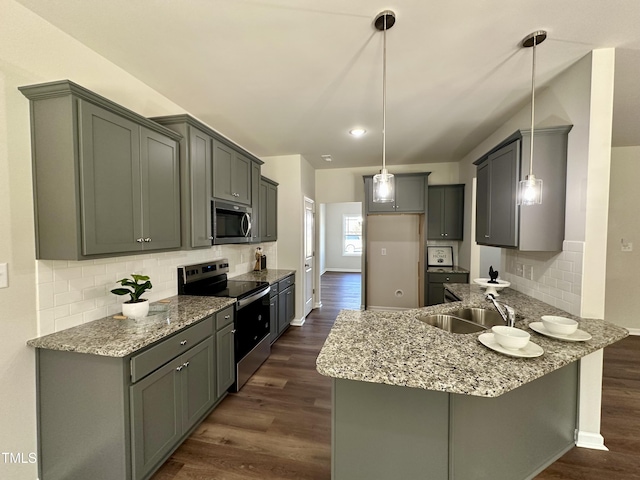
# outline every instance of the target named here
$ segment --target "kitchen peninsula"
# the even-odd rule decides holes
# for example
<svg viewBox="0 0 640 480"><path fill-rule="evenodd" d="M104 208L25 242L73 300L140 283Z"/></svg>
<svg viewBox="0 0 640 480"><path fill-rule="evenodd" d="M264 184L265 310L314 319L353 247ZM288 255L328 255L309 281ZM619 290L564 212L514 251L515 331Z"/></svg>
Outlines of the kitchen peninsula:
<svg viewBox="0 0 640 480"><path fill-rule="evenodd" d="M319 373L333 378L332 479L500 479L511 480L531 478L575 445L578 390L578 360L627 336L626 330L603 321L573 317L580 321L580 328L593 337L587 342L566 342L546 337L531 331L531 340L544 349L544 354L536 358L514 358L489 350L478 341L479 334L452 334L418 321L416 315L426 313L445 313L464 307L492 308L477 285L446 285L462 301L400 312L341 311L317 359ZM564 312L511 289L504 289L499 299L517 310L516 326L525 330L543 314L569 316Z"/></svg>

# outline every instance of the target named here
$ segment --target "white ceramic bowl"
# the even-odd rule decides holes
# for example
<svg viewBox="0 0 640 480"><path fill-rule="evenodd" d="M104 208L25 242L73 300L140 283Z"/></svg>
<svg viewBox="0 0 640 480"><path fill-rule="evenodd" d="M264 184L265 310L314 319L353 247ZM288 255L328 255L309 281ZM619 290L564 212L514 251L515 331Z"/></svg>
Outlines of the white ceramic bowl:
<svg viewBox="0 0 640 480"><path fill-rule="evenodd" d="M541 317L544 327L550 332L556 334L565 335L569 335L573 333L577 330L578 326L578 322L574 320L568 318L557 316L546 316Z"/></svg>
<svg viewBox="0 0 640 480"><path fill-rule="evenodd" d="M493 326L492 330L495 340L504 348L512 350L520 349L526 346L530 339L530 334L523 330L517 328L505 326Z"/></svg>

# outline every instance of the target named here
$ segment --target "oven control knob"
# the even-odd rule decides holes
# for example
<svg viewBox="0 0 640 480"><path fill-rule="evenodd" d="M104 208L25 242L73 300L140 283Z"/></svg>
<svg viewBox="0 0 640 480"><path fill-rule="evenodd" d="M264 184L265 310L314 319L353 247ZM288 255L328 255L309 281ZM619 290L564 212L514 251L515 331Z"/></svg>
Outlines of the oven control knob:
<svg viewBox="0 0 640 480"><path fill-rule="evenodd" d="M256 336L255 335L253 339L254 341L257 340L258 337Z"/></svg>
<svg viewBox="0 0 640 480"><path fill-rule="evenodd" d="M262 315L258 315L258 321L262 320Z"/></svg>

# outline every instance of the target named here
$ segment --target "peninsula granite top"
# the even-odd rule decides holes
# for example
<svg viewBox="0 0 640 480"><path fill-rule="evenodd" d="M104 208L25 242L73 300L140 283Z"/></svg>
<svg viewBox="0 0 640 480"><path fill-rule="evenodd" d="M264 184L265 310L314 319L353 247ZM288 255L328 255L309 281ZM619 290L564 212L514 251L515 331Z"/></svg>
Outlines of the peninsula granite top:
<svg viewBox="0 0 640 480"><path fill-rule="evenodd" d="M213 314L235 303L235 298L200 296L175 296L151 304L151 310L148 316L141 320L125 319L121 320L110 316L28 341L27 345L37 348L90 354L113 357L125 357Z"/></svg>
<svg viewBox="0 0 640 480"><path fill-rule="evenodd" d="M466 284L444 284L462 301L397 312L341 310L316 361L318 373L329 377L485 397L497 397L620 340L628 335L627 330L602 320L580 318L509 288L502 290L498 299L516 309L516 327L529 331L532 341L544 349L543 355L535 358L516 358L497 353L478 342L479 334L452 334L417 320L415 315L427 313L445 313L465 307L495 308L486 299L481 286ZM585 342L570 342L553 339L537 333L528 328L529 323L540 321L541 315L558 315L578 320L580 329L592 335L592 339Z"/></svg>

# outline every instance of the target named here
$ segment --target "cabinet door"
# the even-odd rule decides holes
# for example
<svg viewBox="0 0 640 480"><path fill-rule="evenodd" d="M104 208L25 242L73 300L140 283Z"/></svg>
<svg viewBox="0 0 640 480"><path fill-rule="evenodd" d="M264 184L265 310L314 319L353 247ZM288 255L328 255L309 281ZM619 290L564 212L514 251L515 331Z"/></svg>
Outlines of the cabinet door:
<svg viewBox="0 0 640 480"><path fill-rule="evenodd" d="M489 157L490 167L490 225L489 240L492 245L508 247L516 247L518 243L517 215L518 211L516 200L519 170L519 141L510 144L497 151Z"/></svg>
<svg viewBox="0 0 640 480"><path fill-rule="evenodd" d="M294 320L295 316L295 285L293 285L286 290L286 307L287 309L286 314L286 318L287 324Z"/></svg>
<svg viewBox="0 0 640 480"><path fill-rule="evenodd" d="M443 188L444 207L442 221L444 238L447 240L463 240L464 208L464 185L450 185Z"/></svg>
<svg viewBox="0 0 640 480"><path fill-rule="evenodd" d="M85 101L79 100L80 130L80 154L82 237L84 255L127 252L140 250L142 245L136 240L142 238L142 218L140 166L140 127L133 122Z"/></svg>
<svg viewBox="0 0 640 480"><path fill-rule="evenodd" d="M268 183L261 179L259 186L259 214L258 218L259 224L259 229L262 241L265 241L267 236L268 208Z"/></svg>
<svg viewBox="0 0 640 480"><path fill-rule="evenodd" d="M269 300L270 327L270 343L274 343L279 334L278 319L278 295L272 295Z"/></svg>
<svg viewBox="0 0 640 480"><path fill-rule="evenodd" d="M260 164L256 162L251 162L251 191L252 217L252 223L251 236L253 242L259 242L262 234L262 222L261 218L262 214L260 192L261 178L260 174L261 170Z"/></svg>
<svg viewBox="0 0 640 480"><path fill-rule="evenodd" d="M130 387L131 417L131 450L134 479L141 479L175 446L182 434L182 413L181 372L177 370L183 362L178 358L162 367L155 372Z"/></svg>
<svg viewBox="0 0 640 480"><path fill-rule="evenodd" d="M217 372L216 393L216 398L220 398L235 381L234 335L235 333L234 324L231 323L216 333L216 368Z"/></svg>
<svg viewBox="0 0 640 480"><path fill-rule="evenodd" d="M190 147L189 151L190 159L190 168L189 175L191 211L187 213L191 218L191 230L190 235L192 247L202 247L211 246L212 242L211 209L211 199L212 195L211 180L212 158L212 138L194 127L190 127Z"/></svg>
<svg viewBox="0 0 640 480"><path fill-rule="evenodd" d="M290 297L291 287L290 287L279 293L278 298L278 334L280 334L289 326L288 313L288 301L287 299L289 295Z"/></svg>
<svg viewBox="0 0 640 480"><path fill-rule="evenodd" d="M490 201L490 174L489 176L490 165L488 160L485 161L477 167L476 212L476 242L480 244L487 244L490 240L490 224L491 220Z"/></svg>
<svg viewBox="0 0 640 480"><path fill-rule="evenodd" d="M252 161L248 158L236 152L234 155L234 160L232 166L232 195L237 202L249 205L251 204L251 181Z"/></svg>
<svg viewBox="0 0 640 480"><path fill-rule="evenodd" d="M428 203L427 226L427 239L432 240L441 240L444 236L443 226L445 213L444 210L444 187L440 186L428 186Z"/></svg>
<svg viewBox="0 0 640 480"><path fill-rule="evenodd" d="M428 283L427 301L426 304L428 306L433 305L440 304L444 303L444 287L442 283Z"/></svg>
<svg viewBox="0 0 640 480"><path fill-rule="evenodd" d="M232 172L235 152L228 146L217 141L213 141L213 177L212 181L213 189L213 196L217 198L232 201L236 201L236 197L232 195Z"/></svg>
<svg viewBox="0 0 640 480"><path fill-rule="evenodd" d="M269 183L267 185L267 209L266 213L267 217L266 228L266 237L262 237L264 241L277 241L277 186Z"/></svg>
<svg viewBox="0 0 640 480"><path fill-rule="evenodd" d="M423 213L425 209L425 176L396 176L395 183L395 212L400 213Z"/></svg>
<svg viewBox="0 0 640 480"><path fill-rule="evenodd" d="M203 416L216 400L215 393L215 382L216 372L214 366L214 338L211 336L204 341L197 345L181 356L182 362L181 379L182 383L183 425L183 433L188 430Z"/></svg>
<svg viewBox="0 0 640 480"><path fill-rule="evenodd" d="M172 139L143 127L141 131L141 166L144 250L150 250L176 248L181 247L180 224L180 186L178 144Z"/></svg>

